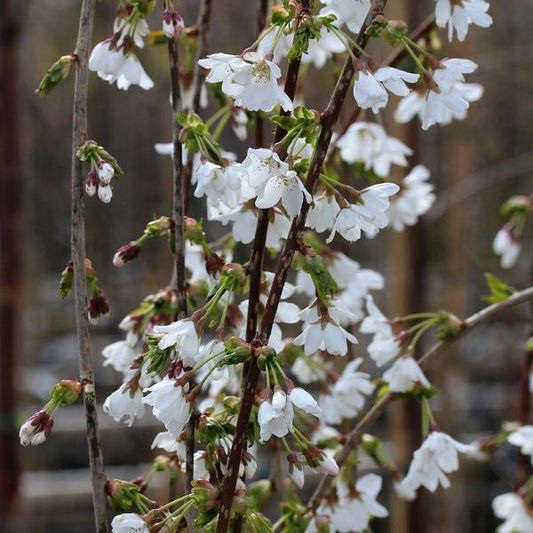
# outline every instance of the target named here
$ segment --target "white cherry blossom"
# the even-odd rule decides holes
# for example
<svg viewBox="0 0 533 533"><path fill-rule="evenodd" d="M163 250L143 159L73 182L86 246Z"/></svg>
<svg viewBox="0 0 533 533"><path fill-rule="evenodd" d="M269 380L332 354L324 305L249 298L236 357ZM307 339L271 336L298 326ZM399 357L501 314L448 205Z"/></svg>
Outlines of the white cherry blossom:
<svg viewBox="0 0 533 533"><path fill-rule="evenodd" d="M338 25L345 24L350 31L357 34L360 30L371 7L371 0L320 0L326 6L321 10L320 14L334 14L337 18Z"/></svg>
<svg viewBox="0 0 533 533"><path fill-rule="evenodd" d="M357 344L357 339L350 333L343 328L335 319L333 309L327 309L331 312L329 317L325 319L318 315L315 305L302 312L305 320L303 331L294 339L293 344L304 346L304 351L306 355L311 355L320 350L324 350L333 355L338 355L345 356L348 350L347 341L353 344Z"/></svg>
<svg viewBox="0 0 533 533"><path fill-rule="evenodd" d="M128 335L127 339L125 340L115 342L107 346L102 350L102 354L105 360L103 364L106 366L111 365L116 370L123 373L128 371L132 363L140 354L134 349L137 341L136 336Z"/></svg>
<svg viewBox="0 0 533 533"><path fill-rule="evenodd" d="M160 326L156 326L152 329L154 334L162 336L159 342L159 348L164 349L173 347L179 355L185 366L192 366L194 362L194 358L197 354L200 346L200 342L193 322L189 320L179 320L168 325Z"/></svg>
<svg viewBox="0 0 533 533"><path fill-rule="evenodd" d="M117 514L113 519L111 525L113 533L149 533L149 528L147 523L138 514L132 513Z"/></svg>
<svg viewBox="0 0 533 533"><path fill-rule="evenodd" d="M207 161L198 166L195 173L197 185L194 194L195 197L199 198L205 195L212 201L223 201L227 206L236 206L240 199L241 178L245 175L238 164L232 164L225 168Z"/></svg>
<svg viewBox="0 0 533 533"><path fill-rule="evenodd" d="M366 109L370 108L376 114L388 104L388 95L387 90L396 95L404 97L410 93L410 90L406 83L416 83L419 78L418 74L409 73L392 67L382 67L374 73L367 71L360 71L353 89L354 97L357 103L362 109Z"/></svg>
<svg viewBox="0 0 533 533"><path fill-rule="evenodd" d="M121 422L123 418L125 423L131 427L136 417L141 419L144 415L144 407L142 391L137 388L133 388L127 384L123 384L117 390L107 397L103 405L104 412L111 416L117 422Z"/></svg>
<svg viewBox="0 0 533 533"><path fill-rule="evenodd" d="M127 90L132 84L137 85L146 90L153 88L153 82L144 70L140 62L134 52L130 51L126 52L115 47L111 48L111 39L97 44L93 50L89 59L89 69L97 72L98 76L111 84L116 83L119 89Z"/></svg>
<svg viewBox="0 0 533 533"><path fill-rule="evenodd" d="M381 477L375 474L368 474L358 479L353 490L341 481L337 482L338 505L333 506L321 505L317 511L317 518L321 515L330 519L331 526L330 530L342 533L362 532L367 531L372 518L382 518L388 516L388 510L376 500L381 489L382 483ZM306 528L305 533L314 533L318 531L315 517Z"/></svg>
<svg viewBox="0 0 533 533"><path fill-rule="evenodd" d="M425 376L417 362L411 357L400 357L383 375L383 379L389 384L389 389L393 392L407 392L412 386L417 384L429 388L431 385Z"/></svg>
<svg viewBox="0 0 533 533"><path fill-rule="evenodd" d="M277 81L281 76L281 70L276 64L255 52L247 52L242 57L223 53L210 54L204 59L199 60L199 66L211 70L205 79L209 83L215 83L222 82L222 91L235 100L235 106L255 111L271 111L276 105L280 105L286 111L291 111L293 107L291 100L279 86Z"/></svg>
<svg viewBox="0 0 533 533"><path fill-rule="evenodd" d="M352 418L356 416L365 405L366 397L371 394L375 387L371 382L371 378L369 374L357 370L362 363L362 358L358 358L347 364L341 375L329 389L328 394L321 395L319 399L319 403L322 409L323 417L323 421L328 424L340 424L343 418Z"/></svg>
<svg viewBox="0 0 533 533"><path fill-rule="evenodd" d="M526 504L523 498L514 493L507 493L497 496L492 502L492 508L495 516L505 521L496 529L497 533L533 533L533 518L531 514L531 510Z"/></svg>
<svg viewBox="0 0 533 533"><path fill-rule="evenodd" d="M525 425L508 435L507 440L509 443L520 448L520 452L525 455L533 456L533 425Z"/></svg>
<svg viewBox="0 0 533 533"><path fill-rule="evenodd" d="M370 356L375 362L378 367L381 367L388 363L399 355L401 351L401 344L397 339L391 336L380 334L382 333L376 333L372 341L368 346L368 351Z"/></svg>
<svg viewBox="0 0 533 533"><path fill-rule="evenodd" d="M152 443L151 448L152 449L158 448L162 449L168 453L175 453L181 460L185 460L186 456L186 445L184 441L178 439L172 435L172 433L165 431L157 434Z"/></svg>
<svg viewBox="0 0 533 533"><path fill-rule="evenodd" d="M320 408L318 404L311 395L301 388L295 388L288 394L278 389L274 394L271 401L265 401L260 405L258 413L258 422L260 426L260 436L263 441L269 440L272 435L282 437L292 430L294 417L294 406L298 407L309 414L319 417L321 412Z"/></svg>
<svg viewBox="0 0 533 533"><path fill-rule="evenodd" d="M342 160L350 164L355 163L363 163L366 170L373 170L375 174L383 178L389 177L392 164L404 167L408 164L407 157L413 153L411 149L399 140L388 135L382 126L376 123L356 122L350 126L344 135L338 139L337 143Z"/></svg>
<svg viewBox="0 0 533 533"><path fill-rule="evenodd" d="M392 336L392 327L386 317L379 309L375 303L372 296L368 295L366 298L366 307L368 315L363 321L360 326L360 330L362 333L373 334L378 334L390 337Z"/></svg>
<svg viewBox="0 0 533 533"><path fill-rule="evenodd" d="M496 255L500 256L501 267L505 269L511 268L515 265L521 250L521 240L514 238L511 232L507 227L504 227L499 230L494 239L493 244L493 250Z"/></svg>
<svg viewBox="0 0 533 533"><path fill-rule="evenodd" d="M333 230L327 242L331 242L338 231L347 241L354 242L360 239L362 230L371 238L375 236L379 230L385 228L388 223L388 219L385 213L389 206L389 197L395 195L399 190L398 185L391 183L382 183L368 187L363 190L360 196L360 202L341 209L337 216Z"/></svg>
<svg viewBox="0 0 533 533"><path fill-rule="evenodd" d="M153 413L156 418L164 424L166 428L174 437L178 438L183 430L190 417L190 407L189 402L184 398L182 386L177 386L176 380L166 377L164 379L152 386L144 390L147 395L143 397L143 402L153 407Z"/></svg>
<svg viewBox="0 0 533 533"><path fill-rule="evenodd" d="M438 68L433 71L433 81L437 84L439 89L444 93L449 93L457 83L463 83L465 80L464 75L474 73L477 69L478 65L471 60L459 58L450 58L440 62Z"/></svg>
<svg viewBox="0 0 533 533"><path fill-rule="evenodd" d="M438 94L433 91L426 93L414 91L408 96L401 100L399 105L395 112L394 119L400 123L408 123L414 116L418 116L423 125L423 129L427 129L437 122L442 125L446 125L455 120L464 120L470 103L478 101L483 96L483 87L478 84L474 84L458 82L453 87L451 97L444 98L442 94L440 100ZM431 108L435 105L435 109Z"/></svg>
<svg viewBox="0 0 533 533"><path fill-rule="evenodd" d="M456 31L458 40L463 42L467 34L469 25L472 24L484 28L491 26L493 22L492 18L487 12L490 6L488 2L484 0L437 0L436 7L436 23L438 27L443 28L448 27L448 39L452 42L454 30Z"/></svg>
<svg viewBox="0 0 533 533"><path fill-rule="evenodd" d="M414 454L409 469L408 473L401 483L403 486L406 495L415 491L421 486L423 486L433 493L441 484L443 488L448 488L450 483L446 475L459 469L458 453L470 453L472 446L463 444L455 440L445 433L438 431L432 431L424 441L422 445Z"/></svg>
<svg viewBox="0 0 533 533"><path fill-rule="evenodd" d="M291 373L297 378L300 383L309 384L318 381L325 381L327 376L324 364L317 356L314 355L310 356L302 356L297 358L294 362L291 368Z"/></svg>
<svg viewBox="0 0 533 533"><path fill-rule="evenodd" d="M280 200L290 217L296 216L300 211L304 198L307 203L311 202L312 198L295 171L290 170L284 175L274 176L267 181L262 191L258 196L255 205L262 209L270 208L277 204Z"/></svg>
<svg viewBox="0 0 533 533"><path fill-rule="evenodd" d="M340 209L334 195L323 194L323 195L314 198L306 220L306 226L314 230L319 233L332 229L337 215Z"/></svg>
<svg viewBox="0 0 533 533"><path fill-rule="evenodd" d="M411 171L402 181L402 186L400 192L391 204L387 212L391 227L396 231L403 231L406 226L411 226L415 225L419 217L426 213L433 204L436 198L433 185L427 182L430 177L430 173L428 169L422 165L416 165Z"/></svg>

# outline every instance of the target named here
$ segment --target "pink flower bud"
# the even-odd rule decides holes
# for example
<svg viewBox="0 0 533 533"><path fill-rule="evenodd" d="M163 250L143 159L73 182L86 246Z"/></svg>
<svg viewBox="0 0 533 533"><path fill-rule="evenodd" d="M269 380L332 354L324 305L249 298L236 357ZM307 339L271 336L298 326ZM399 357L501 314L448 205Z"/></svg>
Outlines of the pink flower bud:
<svg viewBox="0 0 533 533"><path fill-rule="evenodd" d="M117 251L114 256L113 261L114 266L121 268L125 263L130 261L136 258L140 251L140 247L135 241L131 241L131 242L121 247Z"/></svg>
<svg viewBox="0 0 533 533"><path fill-rule="evenodd" d="M88 196L94 196L96 193L98 185L98 175L95 170L91 170L88 174L85 183L85 189Z"/></svg>
<svg viewBox="0 0 533 533"><path fill-rule="evenodd" d="M185 27L183 18L177 12L165 10L162 16L162 29L168 39L173 39L177 37Z"/></svg>
<svg viewBox="0 0 533 533"><path fill-rule="evenodd" d="M26 446L30 445L35 446L41 444L46 441L51 432L53 425L53 419L44 411L39 411L32 416L20 427L19 436L21 445Z"/></svg>

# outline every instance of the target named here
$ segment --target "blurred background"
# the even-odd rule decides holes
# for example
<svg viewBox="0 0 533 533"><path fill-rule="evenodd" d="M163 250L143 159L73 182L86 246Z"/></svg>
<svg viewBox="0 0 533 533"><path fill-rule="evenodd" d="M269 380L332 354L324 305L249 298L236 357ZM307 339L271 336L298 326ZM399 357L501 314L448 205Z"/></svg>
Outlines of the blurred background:
<svg viewBox="0 0 533 533"><path fill-rule="evenodd" d="M70 145L73 76L69 77L46 99L33 93L50 64L74 48L80 1L69 0L0 0L0 530L46 532L93 532L83 410L81 404L60 410L50 440L38 448L21 448L18 443L18 426L46 401L50 387L59 380L78 375L72 296L62 302L58 290L59 276L70 257ZM447 309L464 318L482 307L486 290L483 274L490 271L518 289L532 283L531 228L526 228L523 252L516 267L503 273L492 251L492 238L505 221L498 207L513 194L530 194L533 159L531 140L533 43L531 39L532 1L509 0L490 4L494 25L486 31L472 26L465 44L443 42L445 55L475 59L480 69L468 79L485 85L485 98L471 106L467 121L421 132L418 122L399 128L389 116L382 117L387 130L416 150L411 162L425 164L431 171L439 200L419 225L403 233L384 232L375 239L346 247L345 251L366 267L386 274L386 289L376 299L389 317L417 311ZM119 385L120 375L102 364L101 348L122 337L116 325L142 298L168 283L172 263L162 242L148 242L140 258L119 271L111 263L116 248L140 235L147 221L171 211L171 161L155 153L153 144L171 141L167 48L145 48L139 56L156 85L150 92L134 87L125 93L90 74L89 137L106 147L119 161L126 176L116 184L111 205L87 198L87 253L97 269L99 280L111 304L111 316L91 329L99 403ZM528 414L520 404L526 342L531 330L531 311L526 304L475 330L431 365L427 375L440 391L435 401L435 415L443 430L464 442L498 430L503 420L517 420ZM396 501L387 482L381 498L391 510L391 518L374 522L372 530L396 532L455 532L492 531L496 525L489 504L495 495L514 489L526 473L517 469L517 450L503 446L487 464L464 459L461 470L452 477L452 488L432 495L426 492L410 505ZM148 415L130 430L102 414L100 418L104 456L109 476L131 479L146 471L154 454L149 447L159 427ZM209 50L237 53L256 39L256 1L216 0L209 38ZM391 452L404 469L420 442L418 405L405 401L390 408L376 432L387 441L395 439ZM308 107L323 108L334 79L334 67L318 73L312 70L303 90ZM390 0L387 15L417 24L435 7L432 0ZM116 2L98 2L93 44L110 36ZM194 24L198 1L186 0L178 3L187 24ZM222 139L223 147L241 156L246 151L229 130ZM160 27L157 13L149 19L152 30ZM200 204L192 206L192 216L202 216ZM155 483L164 492L168 482L162 478ZM352 104L350 98L342 112L348 117ZM387 50L377 49L374 56L383 58ZM221 228L206 226L214 237Z"/></svg>

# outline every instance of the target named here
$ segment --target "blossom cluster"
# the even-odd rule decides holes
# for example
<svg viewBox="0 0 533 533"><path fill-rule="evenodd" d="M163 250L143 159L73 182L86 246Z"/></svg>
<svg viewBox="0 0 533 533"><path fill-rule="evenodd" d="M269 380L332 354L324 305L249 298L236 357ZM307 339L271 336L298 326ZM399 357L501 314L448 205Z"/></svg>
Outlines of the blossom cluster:
<svg viewBox="0 0 533 533"><path fill-rule="evenodd" d="M366 434L355 453L364 454L391 473L397 495L411 501L422 486L430 491L451 486L447 476L459 468L459 453L473 458L480 454L480 443L462 444L438 428L429 403L435 392L415 354L423 334L432 330L442 341L457 336L465 324L444 310L388 319L376 303L386 283L382 275L338 251L337 243L373 239L388 228L398 233L417 223L437 200L429 168L409 162L414 150L387 132L379 116L399 97L393 117L402 124L418 115L423 129L465 119L470 104L482 98L483 87L465 80L478 66L467 58L438 58L430 40L410 38L405 24L374 13L372 0L322 0L318 9L296 1L276 5L258 39L243 51L209 53L197 59L190 41L201 29L190 30L171 2L164 2L159 37L189 54L181 66L179 87L173 87L174 119L180 127L171 144L156 143L157 153L182 156L178 165L189 173L192 195L200 201L206 220L228 229L212 243L200 222L186 215L182 220L164 216L148 223L142 236L119 248L112 262L119 268L137 257L146 239L165 236L174 255L181 238L187 277L183 295L174 284L146 297L119 325L125 336L102 350L103 361L122 375L122 384L103 403L104 412L130 427L149 410L162 426L151 447L163 451L141 483L109 482L109 498L118 514L111 523L115 532L178 530L189 509L196 508L198 528L229 517L221 512L227 486L237 509L232 511L266 531L276 530L259 506L276 483L254 479L261 450L275 447L283 474L300 490L311 472L335 476L331 491L309 510L293 500L278 522L299 531L366 531L372 519L388 516L388 510L377 500L384 480L375 472L359 475L354 455L339 453L347 441L342 423L363 414L374 397L414 397L422 404L424 439L403 476L375 437ZM109 38L94 47L87 66L104 80L124 90L135 84L147 90L154 85L136 55L152 39L146 18L157 2L122 1ZM345 128L332 128L330 107L322 115L307 106L301 86L308 68L323 69L337 56L347 57L336 91L348 93L358 113ZM483 0L436 0L435 23L463 41L471 25L490 27L489 3ZM108 204L112 197L110 182L122 172L114 159L92 140L79 148L80 161L92 164L85 190ZM530 198L512 201L505 212L511 219L493 241L504 267L514 264L525 218L531 211ZM189 494L160 506L143 493L153 474L167 469L172 476L193 470L194 478ZM528 501L520 494L503 494L493 501L494 514L505 521L500 531L533 531ZM20 433L22 444L41 444L50 434L55 408L72 400L56 399L27 421ZM405 51L407 70L376 62L365 49L367 39L384 41ZM522 454L533 455L532 426L523 426L506 435L508 444L520 447ZM262 126L267 120L277 129L270 147L247 144L249 129ZM247 143L239 154L224 151L219 142L228 123L239 140ZM216 103L216 112L204 122L198 104ZM254 251L248 263L238 263L242 246L252 243ZM282 89L284 59L290 63ZM289 73L301 77L291 89ZM272 270L265 258L280 260ZM190 446L200 444L191 460ZM187 301L188 316L179 300Z"/></svg>

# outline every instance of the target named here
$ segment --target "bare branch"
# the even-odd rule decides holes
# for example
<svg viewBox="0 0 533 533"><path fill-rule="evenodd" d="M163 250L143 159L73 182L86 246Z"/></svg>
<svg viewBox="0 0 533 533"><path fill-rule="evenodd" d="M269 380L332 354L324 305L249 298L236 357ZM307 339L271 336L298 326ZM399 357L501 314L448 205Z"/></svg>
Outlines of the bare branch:
<svg viewBox="0 0 533 533"><path fill-rule="evenodd" d="M76 155L77 149L87 139L88 58L92 32L96 0L82 0L76 49L77 65L74 90L71 183L71 253L73 265L73 287L75 302L79 360L80 380L85 385L84 400L94 510L95 526L98 533L108 532L105 491L106 480L100 443L94 386L94 363L90 351L85 264L85 227L83 194L84 180L82 163Z"/></svg>

